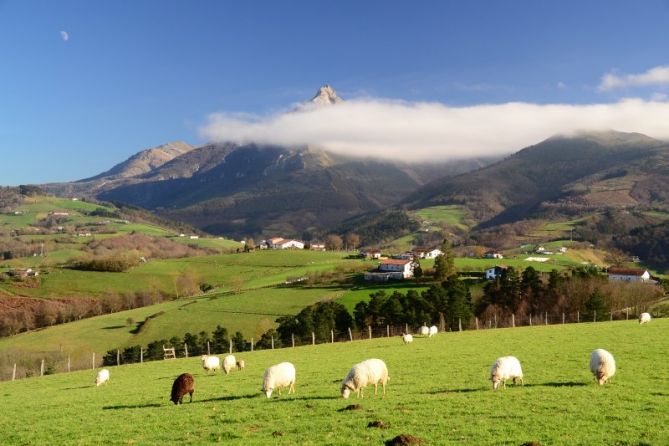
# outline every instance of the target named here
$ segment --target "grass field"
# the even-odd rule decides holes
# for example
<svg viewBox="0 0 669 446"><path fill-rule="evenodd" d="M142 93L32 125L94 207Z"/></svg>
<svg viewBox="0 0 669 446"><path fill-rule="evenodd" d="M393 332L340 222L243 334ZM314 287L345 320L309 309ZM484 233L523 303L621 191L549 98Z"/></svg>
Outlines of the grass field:
<svg viewBox="0 0 669 446"><path fill-rule="evenodd" d="M466 212L463 206L455 205L442 205L438 206L434 206L421 209L412 213L422 221L424 226L433 227L437 228L443 224L465 230L469 228L465 221L466 219Z"/></svg>
<svg viewBox="0 0 669 446"><path fill-rule="evenodd" d="M155 444L162 443L207 444L232 441L237 444L293 444L322 445L379 444L401 433L415 435L430 444L517 445L532 441L547 445L664 445L669 437L669 382L664 364L669 345L669 320L659 319L644 327L632 321L446 333L431 339L417 338L409 347L401 344L399 337L240 354L247 361L246 371L206 376L196 358L165 361L110 368L112 381L99 388L94 387L95 370L0 383L5 409L0 414L4 444ZM385 398L376 397L368 387L365 399L342 400L339 396L339 383L353 363L372 357L379 357L387 362L391 378ZM297 394L265 399L259 391L263 369L281 361L292 361L297 369ZM523 365L526 385L493 392L489 380L489 367L496 357L510 354L517 356ZM589 353L596 348L606 348L617 358L618 372L608 385L596 386L588 369ZM174 406L168 399L172 380L182 372L194 373L196 386L193 403ZM367 428L368 422L379 421L389 424L389 429ZM341 410L350 404L361 404L361 410Z"/></svg>

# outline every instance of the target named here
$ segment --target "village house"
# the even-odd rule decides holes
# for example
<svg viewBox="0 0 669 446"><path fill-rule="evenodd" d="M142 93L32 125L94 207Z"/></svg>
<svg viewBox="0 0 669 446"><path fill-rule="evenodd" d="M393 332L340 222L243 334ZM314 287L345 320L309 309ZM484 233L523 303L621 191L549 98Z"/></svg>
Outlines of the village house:
<svg viewBox="0 0 669 446"><path fill-rule="evenodd" d="M321 242L312 242L310 245L309 249L315 251L325 251L326 249L325 244Z"/></svg>
<svg viewBox="0 0 669 446"><path fill-rule="evenodd" d="M433 259L440 255L444 254L440 249L436 248L417 247L413 249L412 253L414 258L423 259Z"/></svg>
<svg viewBox="0 0 669 446"><path fill-rule="evenodd" d="M614 281L639 282L651 282L651 278L650 274L647 270L643 269L630 268L610 267L607 272L609 281Z"/></svg>
<svg viewBox="0 0 669 446"><path fill-rule="evenodd" d="M377 270L366 272L364 276L365 280L370 281L402 280L412 278L414 274L414 262L410 259L387 259L382 260Z"/></svg>
<svg viewBox="0 0 669 446"><path fill-rule="evenodd" d="M267 240L266 243L269 249L304 249L304 243L300 241L292 239L286 239L279 237L275 237Z"/></svg>
<svg viewBox="0 0 669 446"><path fill-rule="evenodd" d="M504 271L508 269L508 267L504 265L498 265L500 266L495 266L486 270L485 273L485 279L488 280L494 280L501 275Z"/></svg>
<svg viewBox="0 0 669 446"><path fill-rule="evenodd" d="M493 259L502 259L504 258L502 254L500 252L496 251L488 251L484 253L484 258Z"/></svg>
<svg viewBox="0 0 669 446"><path fill-rule="evenodd" d="M364 258L371 259L380 259L382 254L380 249L374 248L368 248L370 249L362 250L360 252L360 256Z"/></svg>
<svg viewBox="0 0 669 446"><path fill-rule="evenodd" d="M65 211L53 211L49 214L55 217L67 217L69 216L69 212Z"/></svg>

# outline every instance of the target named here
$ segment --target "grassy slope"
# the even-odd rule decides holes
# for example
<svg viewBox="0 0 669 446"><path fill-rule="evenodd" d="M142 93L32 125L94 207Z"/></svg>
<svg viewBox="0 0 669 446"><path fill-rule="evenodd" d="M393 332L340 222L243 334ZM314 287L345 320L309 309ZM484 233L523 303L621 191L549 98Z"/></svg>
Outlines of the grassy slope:
<svg viewBox="0 0 669 446"><path fill-rule="evenodd" d="M230 440L247 444L378 444L401 433L413 434L433 444L518 445L532 440L551 445L634 444L664 444L669 436L669 414L666 409L669 387L664 365L665 353L669 348L669 320L655 320L647 326L624 322L506 329L442 334L432 339L416 339L411 346L403 346L398 338L240 354L247 362L246 371L206 376L196 358L111 368L111 382L101 388L93 387L95 372L87 371L0 383L0 392L7 410L0 413L4 444L86 444L108 442L154 444L165 442L199 444ZM386 399L374 398L369 388L365 399L344 401L338 397L338 384L353 363L372 356L386 360L391 378ZM297 394L266 400L259 392L263 368L286 359L297 367ZM512 353L520 358L525 374L525 386L492 392L489 380L489 368L495 357ZM618 373L604 388L595 385L588 370L589 353L600 346L609 350L617 357ZM195 401L176 408L167 400L173 377L183 372L193 372L196 382ZM387 431L366 427L368 422L378 420L391 424ZM350 403L361 403L362 411L337 411Z"/></svg>

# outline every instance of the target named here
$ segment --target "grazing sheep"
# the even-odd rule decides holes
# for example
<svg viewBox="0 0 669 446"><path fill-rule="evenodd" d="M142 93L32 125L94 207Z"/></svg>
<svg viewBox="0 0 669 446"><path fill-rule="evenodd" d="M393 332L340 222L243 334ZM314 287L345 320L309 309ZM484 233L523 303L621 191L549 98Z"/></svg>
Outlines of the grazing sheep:
<svg viewBox="0 0 669 446"><path fill-rule="evenodd" d="M201 360L202 358L202 365L205 371L209 372L210 370L213 371L220 369L220 358L216 356L202 355Z"/></svg>
<svg viewBox="0 0 669 446"><path fill-rule="evenodd" d="M427 337L431 337L437 334L438 332L438 328L434 325L429 328L429 336Z"/></svg>
<svg viewBox="0 0 669 446"><path fill-rule="evenodd" d="M428 327L424 325L419 328L418 333L419 334L422 336L428 336L430 331Z"/></svg>
<svg viewBox="0 0 669 446"><path fill-rule="evenodd" d="M614 357L607 351L602 349L596 349L591 353L590 366L591 373L592 373L600 386L604 384L616 373L616 366Z"/></svg>
<svg viewBox="0 0 669 446"><path fill-rule="evenodd" d="M99 386L109 381L110 377L110 373L108 369L103 369L98 372L96 379L96 386Z"/></svg>
<svg viewBox="0 0 669 446"><path fill-rule="evenodd" d="M513 356L508 356L497 358L491 369L491 379L494 391L499 387L500 382L502 383L502 387L505 388L506 380L512 379L514 384L516 384L516 379L520 380L521 385L524 385L522 368L518 359Z"/></svg>
<svg viewBox="0 0 669 446"><path fill-rule="evenodd" d="M383 395L385 395L385 390L386 384L389 379L388 370L384 361L377 359L369 359L353 366L341 384L341 394L344 399L347 399L352 391L356 393L359 398L363 398L363 389L368 385L374 385L375 389L375 395L377 394L378 384L381 383L383 388Z"/></svg>
<svg viewBox="0 0 669 446"><path fill-rule="evenodd" d="M645 312L643 313L641 313L639 317L639 324L642 324L647 323L651 321L651 316L649 313Z"/></svg>
<svg viewBox="0 0 669 446"><path fill-rule="evenodd" d="M236 362L237 369L241 371L244 370L245 366L245 361L241 359Z"/></svg>
<svg viewBox="0 0 669 446"><path fill-rule="evenodd" d="M405 344L409 344L413 342L413 336L410 334L404 334L403 332L402 337L402 339Z"/></svg>
<svg viewBox="0 0 669 446"><path fill-rule="evenodd" d="M237 363L234 355L228 355L224 358L223 363L223 370L225 374L229 374L236 366Z"/></svg>
<svg viewBox="0 0 669 446"><path fill-rule="evenodd" d="M288 362L284 362L279 364L272 366L265 370L263 378L263 382L261 391L265 393L269 400L274 389L277 389L281 396L281 389L285 387L289 387L288 394L295 393L296 370L293 364Z"/></svg>
<svg viewBox="0 0 669 446"><path fill-rule="evenodd" d="M171 394L170 400L175 404L182 404L183 400L183 396L188 393L190 396L190 402L192 402L193 395L194 391L194 379L192 375L188 373L183 373L176 378L173 384Z"/></svg>

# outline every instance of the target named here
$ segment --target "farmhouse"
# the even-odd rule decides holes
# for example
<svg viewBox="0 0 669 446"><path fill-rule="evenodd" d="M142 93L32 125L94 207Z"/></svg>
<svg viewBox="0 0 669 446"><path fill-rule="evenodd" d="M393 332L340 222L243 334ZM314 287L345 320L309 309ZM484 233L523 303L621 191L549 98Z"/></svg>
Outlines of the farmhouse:
<svg viewBox="0 0 669 446"><path fill-rule="evenodd" d="M412 278L414 273L414 262L410 259L386 259L381 262L377 270L368 272L366 272L364 278L368 281L387 281L392 279L397 280L402 280Z"/></svg>
<svg viewBox="0 0 669 446"><path fill-rule="evenodd" d="M319 251L325 251L326 249L325 244L321 242L312 242L310 245L310 250Z"/></svg>
<svg viewBox="0 0 669 446"><path fill-rule="evenodd" d="M484 258L493 259L503 259L503 255L500 252L496 251L488 251L484 253Z"/></svg>
<svg viewBox="0 0 669 446"><path fill-rule="evenodd" d="M628 268L610 267L607 272L610 281L617 281L640 282L650 282L651 278L649 272L644 269Z"/></svg>
<svg viewBox="0 0 669 446"><path fill-rule="evenodd" d="M266 241L267 246L271 249L304 249L304 243L300 241L292 239L286 239L279 237L274 237Z"/></svg>
<svg viewBox="0 0 669 446"><path fill-rule="evenodd" d="M508 267L504 265L498 265L500 266L495 266L486 270L485 272L485 276L486 280L494 280L498 277L501 276L502 272L508 269Z"/></svg>
<svg viewBox="0 0 669 446"><path fill-rule="evenodd" d="M412 253L414 258L425 259L433 259L440 255L444 254L440 249L436 248L417 247L413 249Z"/></svg>
<svg viewBox="0 0 669 446"><path fill-rule="evenodd" d="M380 259L381 255L381 250L376 248L371 248L364 250L360 251L360 256L364 258L376 259Z"/></svg>
<svg viewBox="0 0 669 446"><path fill-rule="evenodd" d="M65 211L53 211L49 214L55 217L67 217L69 216L69 212Z"/></svg>

